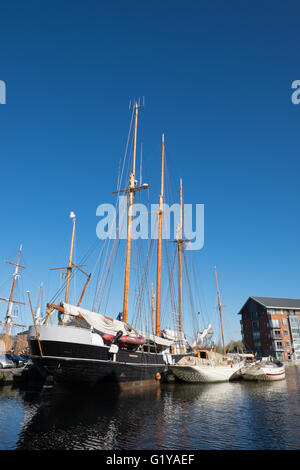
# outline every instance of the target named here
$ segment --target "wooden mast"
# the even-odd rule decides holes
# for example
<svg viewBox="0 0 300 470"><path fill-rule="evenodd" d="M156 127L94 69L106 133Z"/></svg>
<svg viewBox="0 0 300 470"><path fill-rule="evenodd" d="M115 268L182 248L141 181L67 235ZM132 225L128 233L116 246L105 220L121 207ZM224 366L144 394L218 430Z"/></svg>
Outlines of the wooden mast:
<svg viewBox="0 0 300 470"><path fill-rule="evenodd" d="M126 261L125 268L124 290L123 305L123 321L126 323L128 319L128 310L129 288L130 271L131 249L131 233L132 225L131 227L132 217L132 208L135 192L135 176L136 154L137 133L138 111L139 106L136 101L134 105L135 113L134 138L133 155L133 160L132 171L130 175L129 183L128 198L128 208L127 231Z"/></svg>
<svg viewBox="0 0 300 470"><path fill-rule="evenodd" d="M91 272L88 276L85 284L81 295L77 305L78 307L80 306L84 295L91 278Z"/></svg>
<svg viewBox="0 0 300 470"><path fill-rule="evenodd" d="M179 291L178 295L179 305L179 332L183 332L183 322L182 295L182 256L183 246L182 231L183 211L183 207L182 186L182 181L180 178L180 212L179 233L179 239L177 240L178 246L178 254L179 276Z"/></svg>
<svg viewBox="0 0 300 470"><path fill-rule="evenodd" d="M40 309L41 311L40 307L41 299L43 284L41 282L39 296L38 300L38 304L36 312L36 321L38 325L40 321Z"/></svg>
<svg viewBox="0 0 300 470"><path fill-rule="evenodd" d="M151 304L152 320L152 332L153 336L155 332L155 328L154 311L154 299L153 284L151 284Z"/></svg>
<svg viewBox="0 0 300 470"><path fill-rule="evenodd" d="M69 263L67 269L67 282L65 296L65 303L68 303L69 294L70 282L72 270L72 262L73 254L74 240L75 232L76 218L74 213L72 211L70 214L70 218L72 218L73 222L72 234L70 252L69 259Z"/></svg>
<svg viewBox="0 0 300 470"><path fill-rule="evenodd" d="M67 279L65 297L64 303L68 303L70 286L71 275L74 268L79 268L84 266L88 266L86 264L82 265L74 265L72 261L73 259L74 240L75 236L76 217L74 212L72 211L71 210L70 217L73 221L72 232L71 244L69 257L69 261L68 266L61 267L57 268L51 268L50 270L68 269L67 270ZM46 312L47 314L47 319L49 315L50 317L51 324L52 324L51 313L53 309L51 305ZM62 320L62 326L66 325L65 324L64 317ZM63 309L59 311L64 311L64 309Z"/></svg>
<svg viewBox="0 0 300 470"><path fill-rule="evenodd" d="M39 334L37 326L36 318L35 318L33 310L30 295L30 293L31 292L27 291L30 307L34 324L36 335L36 336L38 343L40 354L41 358L43 356L42 349L39 337Z"/></svg>
<svg viewBox="0 0 300 470"><path fill-rule="evenodd" d="M223 348L223 352L225 356L226 354L226 350L225 345L223 328L222 315L222 310L220 298L218 283L216 267L214 267L216 283L218 299L218 305L220 316L220 320L222 336Z"/></svg>
<svg viewBox="0 0 300 470"><path fill-rule="evenodd" d="M161 262L162 240L162 229L163 207L164 185L164 157L165 151L164 134L162 134L162 146L161 169L161 190L159 198L158 224L158 234L157 257L157 275L156 298L156 335L159 336L160 334L160 320L161 298Z"/></svg>
<svg viewBox="0 0 300 470"><path fill-rule="evenodd" d="M17 303L21 304L21 302L15 302L13 298L14 296L15 289L18 276L18 271L19 267L24 268L26 267L19 265L22 250L22 246L21 244L18 254L17 263L13 263L9 261L6 261L9 263L15 266L15 270L13 276L13 281L11 289L10 296L8 300L8 306L6 316L6 328L4 341L5 349L6 351L6 346L8 334L12 323L12 313L13 303Z"/></svg>

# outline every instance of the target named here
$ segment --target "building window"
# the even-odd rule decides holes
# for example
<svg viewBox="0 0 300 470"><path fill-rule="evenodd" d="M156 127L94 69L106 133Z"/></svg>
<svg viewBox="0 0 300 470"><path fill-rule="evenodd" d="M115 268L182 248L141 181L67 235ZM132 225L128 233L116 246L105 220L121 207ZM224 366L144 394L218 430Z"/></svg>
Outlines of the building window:
<svg viewBox="0 0 300 470"><path fill-rule="evenodd" d="M291 310L290 308L289 313L290 315L294 315L294 310Z"/></svg>
<svg viewBox="0 0 300 470"><path fill-rule="evenodd" d="M286 347L290 347L290 341L285 341L285 343Z"/></svg>
<svg viewBox="0 0 300 470"><path fill-rule="evenodd" d="M280 314L283 315L284 315L284 310L282 309L280 309Z"/></svg>
<svg viewBox="0 0 300 470"><path fill-rule="evenodd" d="M287 319L285 318L282 319L282 324L285 325L287 325Z"/></svg>
<svg viewBox="0 0 300 470"><path fill-rule="evenodd" d="M271 319L270 322L271 327L274 328L280 328L280 323L279 319Z"/></svg>
<svg viewBox="0 0 300 470"><path fill-rule="evenodd" d="M275 309L270 309L269 308L268 313L272 315L275 314Z"/></svg>
<svg viewBox="0 0 300 470"><path fill-rule="evenodd" d="M277 341L274 343L275 351L282 351L284 350L283 343L281 341Z"/></svg>
<svg viewBox="0 0 300 470"><path fill-rule="evenodd" d="M289 336L289 334L288 330L284 330L284 336Z"/></svg>

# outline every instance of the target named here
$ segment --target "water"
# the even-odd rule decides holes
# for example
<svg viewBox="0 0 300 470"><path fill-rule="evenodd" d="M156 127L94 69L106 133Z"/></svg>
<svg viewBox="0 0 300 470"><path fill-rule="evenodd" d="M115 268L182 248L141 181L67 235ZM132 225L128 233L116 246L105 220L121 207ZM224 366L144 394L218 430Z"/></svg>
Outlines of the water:
<svg viewBox="0 0 300 470"><path fill-rule="evenodd" d="M99 391L91 391L55 387L48 391L19 390L8 387L0 387L0 449L108 449L140 450L145 449L165 450L266 449L300 449L300 366L288 366L286 374L286 380L272 383L255 383L239 381L221 384L171 384L149 388L143 391L119 392L113 390Z"/></svg>

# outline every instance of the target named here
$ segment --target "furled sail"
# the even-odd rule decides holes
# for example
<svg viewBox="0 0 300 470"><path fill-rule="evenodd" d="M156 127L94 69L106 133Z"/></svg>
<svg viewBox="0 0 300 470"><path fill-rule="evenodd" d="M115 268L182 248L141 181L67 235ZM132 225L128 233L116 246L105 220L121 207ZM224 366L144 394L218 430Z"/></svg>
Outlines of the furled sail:
<svg viewBox="0 0 300 470"><path fill-rule="evenodd" d="M68 316L77 317L81 317L92 327L98 332L102 334L115 334L119 331L123 331L123 335L134 337L144 337L148 340L159 345L168 347L173 344L173 341L153 335L139 331L131 327L130 325L119 320L109 318L101 314L89 311L80 307L65 303L63 303L64 310L66 319Z"/></svg>

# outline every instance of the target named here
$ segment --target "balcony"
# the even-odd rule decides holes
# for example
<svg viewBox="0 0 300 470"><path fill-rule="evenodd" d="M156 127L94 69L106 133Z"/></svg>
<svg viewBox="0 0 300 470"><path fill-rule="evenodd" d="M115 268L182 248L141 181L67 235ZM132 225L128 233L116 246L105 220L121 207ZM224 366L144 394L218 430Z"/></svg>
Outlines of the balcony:
<svg viewBox="0 0 300 470"><path fill-rule="evenodd" d="M275 319L271 320L269 320L270 329L271 328L277 329L281 327L280 322L279 324L279 320Z"/></svg>
<svg viewBox="0 0 300 470"><path fill-rule="evenodd" d="M273 349L276 351L284 351L285 349L283 344L282 343L274 342L273 340Z"/></svg>
<svg viewBox="0 0 300 470"><path fill-rule="evenodd" d="M279 341L283 339L283 336L280 332L279 334L274 332L273 330L271 333L271 337L273 340L277 340Z"/></svg>

